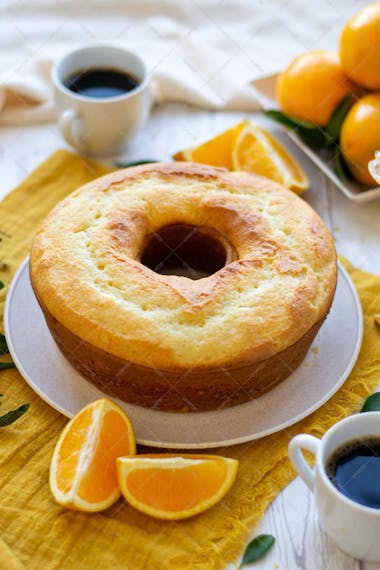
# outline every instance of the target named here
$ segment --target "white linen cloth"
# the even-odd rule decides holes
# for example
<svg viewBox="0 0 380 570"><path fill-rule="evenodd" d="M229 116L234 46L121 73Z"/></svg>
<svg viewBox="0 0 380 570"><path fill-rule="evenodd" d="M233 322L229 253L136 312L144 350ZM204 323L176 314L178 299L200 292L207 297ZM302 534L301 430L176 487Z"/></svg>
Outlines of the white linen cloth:
<svg viewBox="0 0 380 570"><path fill-rule="evenodd" d="M0 124L24 124L51 121L54 117L54 106L50 72L52 62L68 51L86 44L110 44L123 46L140 54L151 69L153 76L153 94L156 102L179 101L210 109L232 109L246 111L258 109L254 91L249 83L253 78L281 69L297 54L307 50L321 48L337 49L340 31L347 19L368 3L366 0L316 0L312 3L301 0L21 0L0 0Z"/></svg>

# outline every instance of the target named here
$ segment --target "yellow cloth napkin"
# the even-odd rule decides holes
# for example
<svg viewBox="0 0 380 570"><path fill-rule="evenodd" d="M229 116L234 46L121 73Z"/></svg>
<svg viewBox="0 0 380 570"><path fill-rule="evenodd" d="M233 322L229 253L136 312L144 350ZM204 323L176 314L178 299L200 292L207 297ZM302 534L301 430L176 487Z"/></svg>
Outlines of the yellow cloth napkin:
<svg viewBox="0 0 380 570"><path fill-rule="evenodd" d="M68 511L55 504L49 492L48 477L50 458L57 438L67 420L41 400L30 388L15 369L0 371L0 392L4 394L1 414L25 402L31 402L30 410L16 423L0 430L0 479L1 487L0 510L0 567L10 570L28 569L91 570L101 569L146 570L200 570L223 569L230 562L236 561L252 531L269 504L295 475L287 456L287 445L293 434L307 432L321 436L328 427L341 418L360 409L364 398L372 392L380 381L380 334L373 317L380 312L380 277L347 266L361 297L364 314L364 337L362 349L354 370L340 391L314 414L290 428L252 443L217 449L217 453L240 459L240 465L237 482L222 502L203 514L183 522L160 522L139 513L121 501L102 514L84 514ZM21 261L26 257L36 228L53 205L78 186L106 172L105 167L63 151L58 151L34 172L0 204L0 257L8 266L0 270L0 279L8 284ZM2 304L7 289L0 292Z"/></svg>

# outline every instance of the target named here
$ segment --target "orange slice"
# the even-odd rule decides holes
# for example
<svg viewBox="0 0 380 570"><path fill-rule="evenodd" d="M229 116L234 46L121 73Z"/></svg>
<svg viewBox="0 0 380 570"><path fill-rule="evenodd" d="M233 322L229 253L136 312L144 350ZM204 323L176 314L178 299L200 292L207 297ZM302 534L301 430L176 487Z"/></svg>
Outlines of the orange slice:
<svg viewBox="0 0 380 570"><path fill-rule="evenodd" d="M264 176L282 184L291 190L298 194L305 190L309 187L309 181L305 173L301 167L296 161L278 141L264 129L250 121L240 133L235 143L232 154L232 162L234 170L246 171Z"/></svg>
<svg viewBox="0 0 380 570"><path fill-rule="evenodd" d="M173 155L173 158L178 161L189 161L206 164L213 166L222 167L229 169L232 169L232 150L237 138L246 125L246 121L242 121L231 128L204 143L197 147L185 149Z"/></svg>
<svg viewBox="0 0 380 570"><path fill-rule="evenodd" d="M105 397L89 404L68 422L59 438L53 453L50 470L50 487L55 500L62 505L75 510L90 512L102 511L112 505L120 497L120 491L117 479L116 458L123 455L133 455L136 451L135 439L132 426L126 414L118 405Z"/></svg>
<svg viewBox="0 0 380 570"><path fill-rule="evenodd" d="M211 455L187 455L154 454L131 457L121 457L117 459L119 485L124 496L129 503L138 510L156 518L174 520L184 519L200 513L214 505L223 498L235 481L238 465L238 460Z"/></svg>
<svg viewBox="0 0 380 570"><path fill-rule="evenodd" d="M375 154L375 158L368 163L368 169L372 177L379 186L380 186L380 151L376 151Z"/></svg>

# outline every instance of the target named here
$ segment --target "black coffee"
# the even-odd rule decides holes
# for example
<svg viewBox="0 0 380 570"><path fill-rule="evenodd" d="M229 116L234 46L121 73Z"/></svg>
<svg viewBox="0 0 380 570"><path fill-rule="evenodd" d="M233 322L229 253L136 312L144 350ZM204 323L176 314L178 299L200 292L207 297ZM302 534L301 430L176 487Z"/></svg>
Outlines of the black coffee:
<svg viewBox="0 0 380 570"><path fill-rule="evenodd" d="M122 95L134 89L138 86L138 81L130 74L111 69L92 69L88 70L78 71L71 75L64 81L64 85L73 92L92 98L102 99L114 97Z"/></svg>
<svg viewBox="0 0 380 570"><path fill-rule="evenodd" d="M327 473L334 486L343 494L347 497L356 502L373 508L380 509L380 438L366 438L364 439L351 441L340 447L329 457L326 467Z"/></svg>

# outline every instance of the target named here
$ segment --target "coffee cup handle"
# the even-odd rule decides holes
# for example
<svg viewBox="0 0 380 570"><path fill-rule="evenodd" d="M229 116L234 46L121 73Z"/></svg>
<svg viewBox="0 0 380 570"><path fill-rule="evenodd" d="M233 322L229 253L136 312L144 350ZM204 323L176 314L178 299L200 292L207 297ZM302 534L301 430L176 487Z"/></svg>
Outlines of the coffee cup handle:
<svg viewBox="0 0 380 570"><path fill-rule="evenodd" d="M79 115L72 109L67 109L59 116L58 120L59 126L62 132L62 134L68 144L78 149L78 150L85 151L85 146L83 141L80 136L81 124L80 125L81 119ZM78 133L75 132L76 128L80 132Z"/></svg>
<svg viewBox="0 0 380 570"><path fill-rule="evenodd" d="M302 450L306 450L316 455L321 440L313 436L305 434L301 434L292 438L289 444L289 454L292 462L299 475L307 486L313 491L315 476L314 469L310 468L305 459Z"/></svg>

